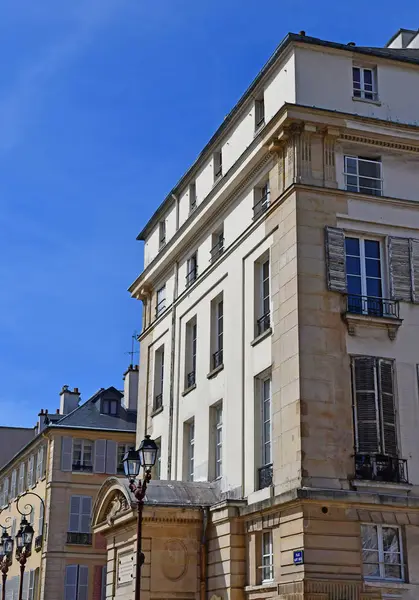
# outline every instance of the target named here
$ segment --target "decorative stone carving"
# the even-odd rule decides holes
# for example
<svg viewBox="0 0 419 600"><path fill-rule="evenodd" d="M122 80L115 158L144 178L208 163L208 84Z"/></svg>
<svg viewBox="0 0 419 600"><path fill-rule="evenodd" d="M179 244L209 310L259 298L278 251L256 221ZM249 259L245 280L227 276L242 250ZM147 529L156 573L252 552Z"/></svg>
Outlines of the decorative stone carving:
<svg viewBox="0 0 419 600"><path fill-rule="evenodd" d="M180 539L168 539L164 546L164 551L162 561L162 570L165 577L171 581L178 581L185 576L188 566L188 553L185 545Z"/></svg>
<svg viewBox="0 0 419 600"><path fill-rule="evenodd" d="M117 493L112 500L106 518L106 520L109 526L112 526L117 516L128 508L128 504L126 499L124 495L120 493Z"/></svg>

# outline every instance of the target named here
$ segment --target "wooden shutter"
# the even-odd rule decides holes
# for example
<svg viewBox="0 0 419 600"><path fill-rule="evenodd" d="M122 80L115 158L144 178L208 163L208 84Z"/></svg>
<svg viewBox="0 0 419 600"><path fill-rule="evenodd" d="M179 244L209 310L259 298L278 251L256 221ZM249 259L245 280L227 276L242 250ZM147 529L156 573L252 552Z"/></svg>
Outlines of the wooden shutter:
<svg viewBox="0 0 419 600"><path fill-rule="evenodd" d="M115 474L117 470L117 443L112 440L107 440L106 445L106 474Z"/></svg>
<svg viewBox="0 0 419 600"><path fill-rule="evenodd" d="M412 300L412 301L419 304L419 239L410 239L410 251L411 265L410 263L411 271Z"/></svg>
<svg viewBox="0 0 419 600"><path fill-rule="evenodd" d="M106 461L106 440L100 439L95 441L94 446L94 472L99 473L105 473L106 471L105 465Z"/></svg>
<svg viewBox="0 0 419 600"><path fill-rule="evenodd" d="M356 451L360 453L373 454L381 452L380 443L378 405L375 366L375 359L372 357L356 357L352 359L353 379L354 401L356 444Z"/></svg>
<svg viewBox="0 0 419 600"><path fill-rule="evenodd" d="M43 535L44 523L44 509L42 503L40 503L38 521L38 535Z"/></svg>
<svg viewBox="0 0 419 600"><path fill-rule="evenodd" d="M88 600L88 566L79 565L78 582L78 593L77 600Z"/></svg>
<svg viewBox="0 0 419 600"><path fill-rule="evenodd" d="M16 488L17 474L17 470L14 470L12 473L11 480L10 499L13 500L16 496Z"/></svg>
<svg viewBox="0 0 419 600"><path fill-rule="evenodd" d="M33 455L29 457L28 464L27 479L27 483L28 487L32 487L34 480L33 482L34 470L34 457Z"/></svg>
<svg viewBox="0 0 419 600"><path fill-rule="evenodd" d="M330 227L326 227L325 231L326 249L327 283L328 290L344 293L347 293L346 272L345 247L345 239L343 230L338 228Z"/></svg>
<svg viewBox="0 0 419 600"><path fill-rule="evenodd" d="M21 463L19 470L18 490L18 494L24 493L22 492L25 491L25 463Z"/></svg>
<svg viewBox="0 0 419 600"><path fill-rule="evenodd" d="M81 510L80 523L80 527L79 531L86 533L90 532L91 521L92 501L92 497L88 496L81 496Z"/></svg>
<svg viewBox="0 0 419 600"><path fill-rule="evenodd" d="M69 532L80 532L80 523L81 501L81 496L73 495L70 499L70 504L69 527Z"/></svg>
<svg viewBox="0 0 419 600"><path fill-rule="evenodd" d="M78 565L69 565L66 567L65 580L65 595L64 600L77 600L77 591L78 569Z"/></svg>
<svg viewBox="0 0 419 600"><path fill-rule="evenodd" d="M61 466L61 471L72 471L72 463L73 445L73 441L71 437L62 437L62 443Z"/></svg>
<svg viewBox="0 0 419 600"><path fill-rule="evenodd" d="M397 444L396 421L394 390L393 362L381 359L378 361L379 391L382 427L383 453L390 456L398 456Z"/></svg>
<svg viewBox="0 0 419 600"><path fill-rule="evenodd" d="M8 504L9 498L9 478L7 477L4 481L3 490L4 488L4 500L5 504Z"/></svg>
<svg viewBox="0 0 419 600"><path fill-rule="evenodd" d="M389 273L390 279L390 294L392 299L399 300L410 301L412 297L411 284L411 272L410 249L409 238L389 237L388 242Z"/></svg>
<svg viewBox="0 0 419 600"><path fill-rule="evenodd" d="M22 600L28 600L29 586L29 572L27 571L25 571L23 578L23 579Z"/></svg>
<svg viewBox="0 0 419 600"><path fill-rule="evenodd" d="M32 570L29 572L28 591L28 600L35 600L34 596L35 578L35 572L36 571Z"/></svg>

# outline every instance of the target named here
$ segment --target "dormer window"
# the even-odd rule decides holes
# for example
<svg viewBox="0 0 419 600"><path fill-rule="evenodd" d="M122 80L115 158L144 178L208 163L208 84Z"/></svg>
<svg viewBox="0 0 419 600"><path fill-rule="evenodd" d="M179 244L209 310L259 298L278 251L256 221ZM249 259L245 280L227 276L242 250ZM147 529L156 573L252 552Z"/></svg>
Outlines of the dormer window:
<svg viewBox="0 0 419 600"><path fill-rule="evenodd" d="M375 68L359 66L353 66L352 76L353 78L353 98L360 98L366 100L374 101L378 100L376 76Z"/></svg>
<svg viewBox="0 0 419 600"><path fill-rule="evenodd" d="M106 399L102 400L102 408L101 413L104 414L112 416L117 416L118 412L118 401L116 400L115 400Z"/></svg>

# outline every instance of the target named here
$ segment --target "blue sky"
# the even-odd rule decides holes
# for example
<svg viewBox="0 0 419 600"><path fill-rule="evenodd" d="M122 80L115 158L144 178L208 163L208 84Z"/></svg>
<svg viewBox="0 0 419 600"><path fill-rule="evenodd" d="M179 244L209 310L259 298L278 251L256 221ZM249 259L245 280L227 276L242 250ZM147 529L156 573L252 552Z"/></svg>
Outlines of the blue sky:
<svg viewBox="0 0 419 600"><path fill-rule="evenodd" d="M63 384L80 387L84 400L100 387L122 386L122 374L128 363L132 331L140 329L141 303L130 299L126 289L142 269L142 246L135 239L142 226L195 157L286 33L304 29L309 35L362 45L383 45L398 27L419 28L419 4L414 0L398 3L396 15L393 2L354 0L349 4L328 0L319 0L314 4L306 0L252 2L248 0L156 0L73 0L69 2L23 0L1 3L0 51L3 58L0 76L0 424L33 426L40 407L54 411L59 401L58 393Z"/></svg>

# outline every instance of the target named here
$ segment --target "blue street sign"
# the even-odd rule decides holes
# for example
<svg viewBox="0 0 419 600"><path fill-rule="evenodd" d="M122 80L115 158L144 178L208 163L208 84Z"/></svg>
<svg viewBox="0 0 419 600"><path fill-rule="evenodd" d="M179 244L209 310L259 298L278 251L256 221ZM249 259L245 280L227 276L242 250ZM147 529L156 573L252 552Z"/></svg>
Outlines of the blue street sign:
<svg viewBox="0 0 419 600"><path fill-rule="evenodd" d="M304 564L304 551L302 550L297 550L293 552L293 560L295 565Z"/></svg>

